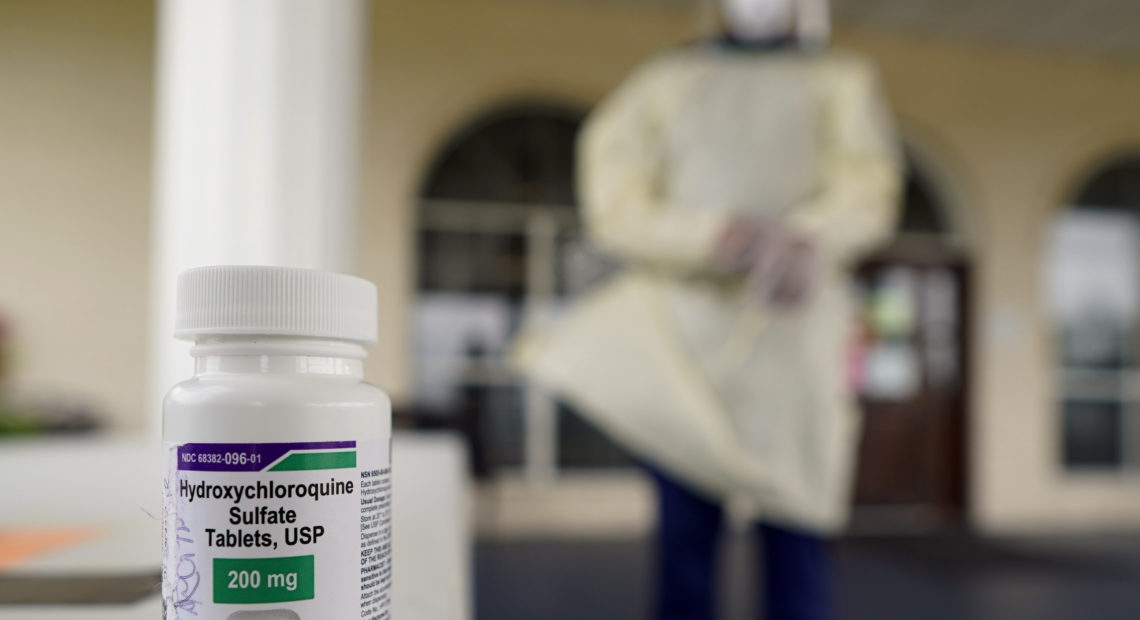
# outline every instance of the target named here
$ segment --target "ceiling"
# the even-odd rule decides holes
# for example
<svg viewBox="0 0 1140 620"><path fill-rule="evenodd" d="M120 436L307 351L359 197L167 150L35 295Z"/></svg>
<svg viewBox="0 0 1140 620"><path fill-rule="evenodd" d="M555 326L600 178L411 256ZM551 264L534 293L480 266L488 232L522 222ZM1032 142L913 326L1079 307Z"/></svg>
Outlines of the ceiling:
<svg viewBox="0 0 1140 620"><path fill-rule="evenodd" d="M1097 54L1140 56L1140 0L832 0L836 22L947 35L1045 49Z"/></svg>

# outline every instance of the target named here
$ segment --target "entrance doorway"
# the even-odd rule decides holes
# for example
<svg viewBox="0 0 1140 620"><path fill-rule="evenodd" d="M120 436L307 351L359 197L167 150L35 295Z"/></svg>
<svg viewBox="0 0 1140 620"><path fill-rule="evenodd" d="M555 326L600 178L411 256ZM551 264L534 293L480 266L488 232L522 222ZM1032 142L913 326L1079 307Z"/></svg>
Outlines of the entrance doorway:
<svg viewBox="0 0 1140 620"><path fill-rule="evenodd" d="M852 375L864 414L864 429L859 448L853 525L857 531L933 530L961 524L965 514L966 448L969 360L970 263L958 244L944 204L918 169L911 165L897 237L890 245L866 258L855 274L862 295L860 337L853 353Z"/></svg>

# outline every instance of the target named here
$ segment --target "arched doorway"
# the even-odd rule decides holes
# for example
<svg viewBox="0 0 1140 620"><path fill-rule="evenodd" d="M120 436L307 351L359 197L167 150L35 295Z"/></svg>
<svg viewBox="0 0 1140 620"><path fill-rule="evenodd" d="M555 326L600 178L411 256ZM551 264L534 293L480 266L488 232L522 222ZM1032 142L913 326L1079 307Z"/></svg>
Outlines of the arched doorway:
<svg viewBox="0 0 1140 620"><path fill-rule="evenodd" d="M861 295L861 333L852 358L852 379L865 414L856 481L854 527L880 531L927 530L960 523L964 517L966 494L966 430L968 395L968 322L970 267L947 203L929 175L911 157L895 240L866 258L856 272Z"/></svg>
<svg viewBox="0 0 1140 620"><path fill-rule="evenodd" d="M585 113L572 107L542 102L526 102L493 110L464 127L446 144L429 169L421 188L418 230L418 290L414 336L416 410L420 423L432 421L460 427L468 437L476 475L523 474L530 479L549 480L565 469L622 467L628 463L624 455L568 408L518 381L506 367L507 349L524 316L554 312L604 271L604 263L583 248L574 185L575 139Z"/></svg>
<svg viewBox="0 0 1140 620"><path fill-rule="evenodd" d="M1058 464L1064 471L1116 475L1122 472L1140 470L1140 394L1134 386L1140 385L1140 153L1115 158L1093 171L1054 218L1049 232L1046 271L1049 293L1049 311L1055 329L1059 427Z"/></svg>

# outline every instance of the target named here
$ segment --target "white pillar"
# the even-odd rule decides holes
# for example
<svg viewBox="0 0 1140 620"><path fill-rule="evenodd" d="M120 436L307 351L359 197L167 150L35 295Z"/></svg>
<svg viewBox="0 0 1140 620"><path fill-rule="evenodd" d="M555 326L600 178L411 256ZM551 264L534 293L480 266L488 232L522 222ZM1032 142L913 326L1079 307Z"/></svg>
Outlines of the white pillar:
<svg viewBox="0 0 1140 620"><path fill-rule="evenodd" d="M158 439L160 398L171 385L189 376L192 366L185 344L172 340L175 280L180 270L210 264L263 264L310 267L354 272L355 254L359 122L365 15L363 0L163 0L160 5L155 205L152 234L151 368L150 397L152 438Z"/></svg>

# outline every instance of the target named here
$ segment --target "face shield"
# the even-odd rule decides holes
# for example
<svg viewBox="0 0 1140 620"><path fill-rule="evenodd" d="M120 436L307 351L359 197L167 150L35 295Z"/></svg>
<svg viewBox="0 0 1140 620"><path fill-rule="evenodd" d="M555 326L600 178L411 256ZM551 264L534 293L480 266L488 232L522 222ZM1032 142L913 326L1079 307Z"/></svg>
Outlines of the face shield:
<svg viewBox="0 0 1140 620"><path fill-rule="evenodd" d="M703 0L706 15L717 15L719 19L705 19L705 23L718 22L734 37L746 41L759 41L789 37L796 39L801 45L815 47L827 45L830 37L830 14L828 0Z"/></svg>
<svg viewBox="0 0 1140 620"><path fill-rule="evenodd" d="M724 28L735 38L745 41L761 41L786 37L792 34L792 30L795 23L794 0L720 0Z"/></svg>

